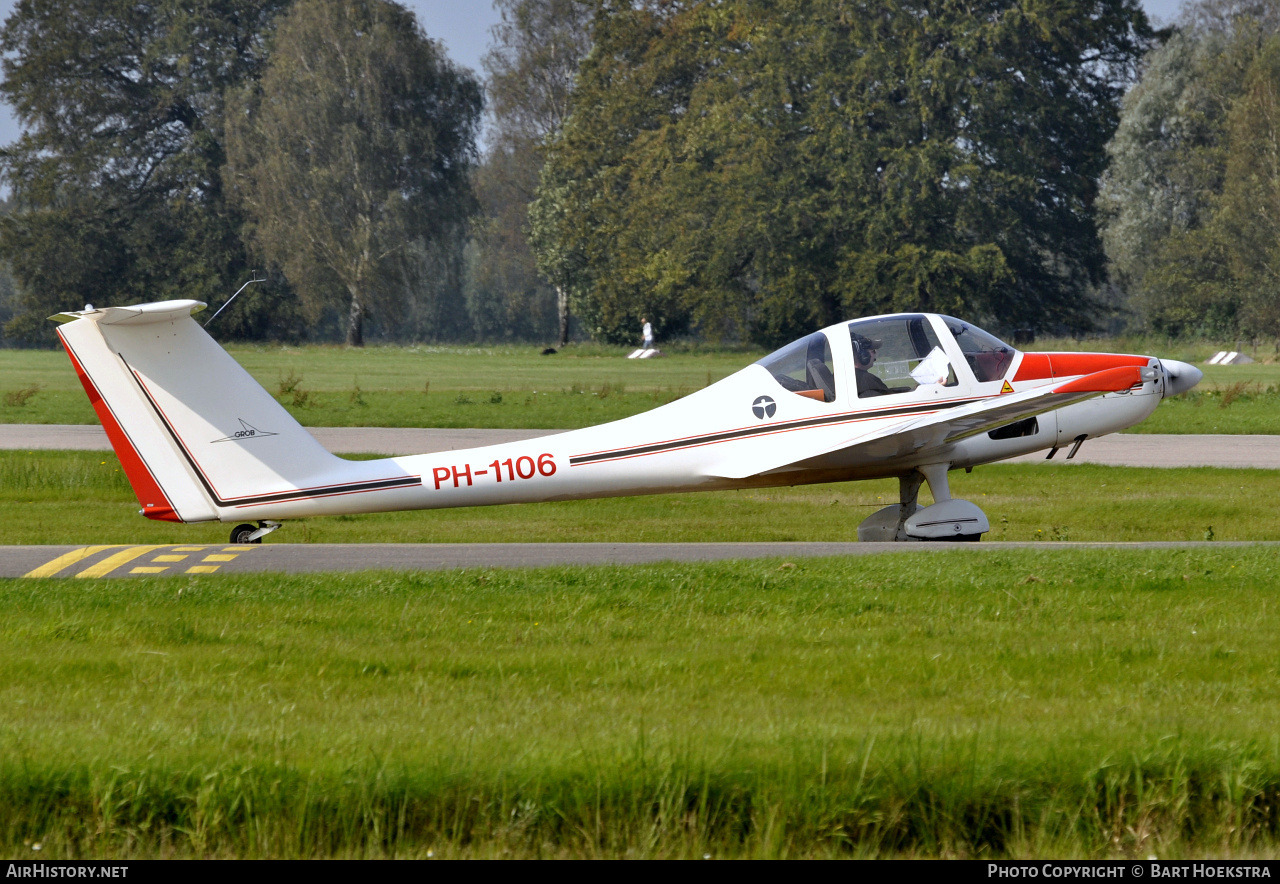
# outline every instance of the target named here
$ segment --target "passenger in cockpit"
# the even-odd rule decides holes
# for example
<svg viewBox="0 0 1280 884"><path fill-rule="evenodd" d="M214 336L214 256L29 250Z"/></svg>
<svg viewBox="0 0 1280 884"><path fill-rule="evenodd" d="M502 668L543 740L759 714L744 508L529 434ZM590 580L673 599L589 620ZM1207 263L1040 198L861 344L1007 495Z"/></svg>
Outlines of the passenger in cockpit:
<svg viewBox="0 0 1280 884"><path fill-rule="evenodd" d="M883 341L869 338L857 333L851 333L854 358L857 393L858 397L878 396L890 393L889 389L882 379L871 373L870 369L874 364Z"/></svg>

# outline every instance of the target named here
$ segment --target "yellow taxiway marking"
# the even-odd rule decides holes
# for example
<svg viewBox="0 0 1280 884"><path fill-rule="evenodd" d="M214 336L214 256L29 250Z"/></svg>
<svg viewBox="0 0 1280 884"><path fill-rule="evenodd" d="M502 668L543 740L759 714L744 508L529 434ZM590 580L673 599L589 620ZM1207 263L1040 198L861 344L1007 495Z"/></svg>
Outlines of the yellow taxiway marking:
<svg viewBox="0 0 1280 884"><path fill-rule="evenodd" d="M105 550L112 548L116 545L101 545L80 548L64 554L24 575L25 578L39 578L53 576L65 568L82 560Z"/></svg>
<svg viewBox="0 0 1280 884"><path fill-rule="evenodd" d="M202 561L206 563L222 563L234 561L240 555L249 551L252 547L242 546L225 547L221 553L211 553L203 557ZM209 573L216 572L221 566L220 564L203 564L191 566L184 572L190 574Z"/></svg>
<svg viewBox="0 0 1280 884"><path fill-rule="evenodd" d="M240 555L249 551L252 547L243 545L228 547L224 547L220 553L211 553L203 557L201 561L207 563L222 563L234 561ZM201 565L194 565L186 569L186 573L190 574L201 573L214 573L222 566L218 564L203 564Z"/></svg>
<svg viewBox="0 0 1280 884"><path fill-rule="evenodd" d="M162 547L153 545L154 546L145 546L129 547L106 558L76 574L75 578L93 578L105 576L117 568L145 554Z"/></svg>
<svg viewBox="0 0 1280 884"><path fill-rule="evenodd" d="M170 566L158 564L182 562L192 557L183 553L205 552L210 547L204 546L167 547L160 545L132 546L110 545L97 545L78 548L63 554L23 575L26 578L41 578L54 576L74 565L105 551L114 549L119 550L71 576L78 578L94 578L107 576L128 563L153 551L161 550L162 554L156 555L149 561L153 563L130 568L130 574L156 574L168 571ZM250 551L250 546L223 547L222 552L211 552L202 559L205 563L220 563L233 561L241 554ZM221 565L215 564L189 566L184 572L195 574L216 572Z"/></svg>

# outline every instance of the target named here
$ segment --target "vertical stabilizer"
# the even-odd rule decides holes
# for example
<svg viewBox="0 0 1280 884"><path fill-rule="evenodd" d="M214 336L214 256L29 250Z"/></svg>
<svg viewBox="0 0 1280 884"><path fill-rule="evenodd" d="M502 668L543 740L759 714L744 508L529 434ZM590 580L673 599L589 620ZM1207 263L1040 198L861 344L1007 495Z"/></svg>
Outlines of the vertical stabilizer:
<svg viewBox="0 0 1280 884"><path fill-rule="evenodd" d="M148 518L190 522L236 517L231 512L298 496L300 490L340 481L348 463L330 454L195 322L191 314L205 308L199 301L184 300L61 314L52 318L63 323L57 330Z"/></svg>

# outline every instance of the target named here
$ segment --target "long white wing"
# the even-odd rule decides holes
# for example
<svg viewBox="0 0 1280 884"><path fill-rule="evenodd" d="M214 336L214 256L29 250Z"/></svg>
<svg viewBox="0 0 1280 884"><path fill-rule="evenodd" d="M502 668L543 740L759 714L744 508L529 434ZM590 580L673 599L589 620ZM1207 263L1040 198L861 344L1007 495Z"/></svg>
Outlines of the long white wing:
<svg viewBox="0 0 1280 884"><path fill-rule="evenodd" d="M714 475L731 479L741 479L786 468L805 469L843 466L852 463L877 461L912 454L920 454L1005 425L1108 393L1127 390L1143 383L1145 372L1154 371L1135 366L1103 370L1060 385L1051 384L1020 392L1000 395L945 411L913 418L829 445L809 450L796 448L771 461L738 459L725 462L714 470Z"/></svg>

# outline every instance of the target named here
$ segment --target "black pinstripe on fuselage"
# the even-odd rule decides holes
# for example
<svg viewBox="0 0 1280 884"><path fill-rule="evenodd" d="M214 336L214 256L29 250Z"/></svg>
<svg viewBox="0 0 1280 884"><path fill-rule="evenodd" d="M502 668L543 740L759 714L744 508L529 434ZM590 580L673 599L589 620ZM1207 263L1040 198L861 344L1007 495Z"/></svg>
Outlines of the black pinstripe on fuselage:
<svg viewBox="0 0 1280 884"><path fill-rule="evenodd" d="M962 406L983 400L990 397L969 397L960 399L883 409L844 413L737 429L612 450L570 456L570 466L581 466L651 454L662 453L726 441L820 426L841 424L885 417L908 416Z"/></svg>

